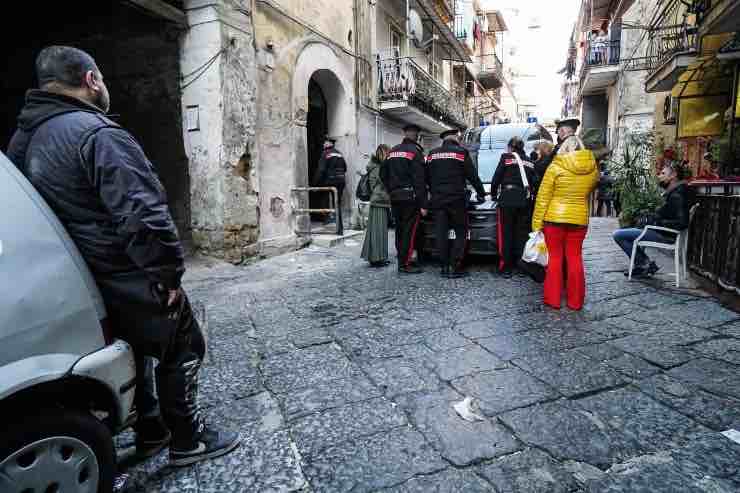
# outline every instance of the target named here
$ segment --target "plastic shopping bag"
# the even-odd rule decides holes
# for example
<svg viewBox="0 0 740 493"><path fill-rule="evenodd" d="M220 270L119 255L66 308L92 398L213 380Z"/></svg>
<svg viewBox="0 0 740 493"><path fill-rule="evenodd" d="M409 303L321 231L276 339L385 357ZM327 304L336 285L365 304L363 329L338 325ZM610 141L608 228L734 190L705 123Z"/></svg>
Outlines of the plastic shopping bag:
<svg viewBox="0 0 740 493"><path fill-rule="evenodd" d="M522 258L523 262L534 263L544 266L547 266L549 257L545 241L544 234L541 232L534 232L530 233L529 238L525 246Z"/></svg>

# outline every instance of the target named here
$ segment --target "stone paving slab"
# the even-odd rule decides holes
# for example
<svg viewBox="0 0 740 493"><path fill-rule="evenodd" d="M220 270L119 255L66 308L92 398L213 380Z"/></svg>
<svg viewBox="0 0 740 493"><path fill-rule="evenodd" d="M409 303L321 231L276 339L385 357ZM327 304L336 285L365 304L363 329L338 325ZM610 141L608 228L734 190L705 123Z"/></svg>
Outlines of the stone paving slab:
<svg viewBox="0 0 740 493"><path fill-rule="evenodd" d="M206 493L223 493L228 492L239 493L247 491L281 491L285 492L300 491L306 483L297 455L292 447L289 435L286 430L270 433L260 433L244 436L242 444L233 452L219 458L200 463L196 465L199 491Z"/></svg>
<svg viewBox="0 0 740 493"><path fill-rule="evenodd" d="M426 476L415 477L400 485L383 491L391 493L488 493L494 491L492 485L468 469L463 470L453 469L446 469L446 470Z"/></svg>
<svg viewBox="0 0 740 493"><path fill-rule="evenodd" d="M664 374L658 374L651 377L634 382L640 389L658 401L708 427L718 431L723 431L729 429L740 429L740 400L714 395L695 386L670 377Z"/></svg>
<svg viewBox="0 0 740 493"><path fill-rule="evenodd" d="M740 399L740 372L737 366L721 361L702 358L687 363L668 372L669 375L680 380L693 384L715 394Z"/></svg>
<svg viewBox="0 0 740 493"><path fill-rule="evenodd" d="M496 491L504 492L531 493L568 493L574 491L580 486L576 479L568 470L545 453L537 449L529 448L498 459L478 468L480 474L495 485Z"/></svg>
<svg viewBox="0 0 740 493"><path fill-rule="evenodd" d="M431 331L424 338L424 343L434 351L442 351L450 349L459 348L468 345L470 341L451 328L445 328Z"/></svg>
<svg viewBox="0 0 740 493"><path fill-rule="evenodd" d="M567 396L572 396L602 389L611 388L627 382L620 375L607 365L596 362L576 350L570 350L562 352L549 353L513 360L513 364L523 369L553 387L561 394Z"/></svg>
<svg viewBox="0 0 740 493"><path fill-rule="evenodd" d="M296 442L299 451L304 457L316 455L328 447L347 441L353 438L370 435L407 424L407 419L395 404L383 398L376 398L370 400L349 404L300 418L291 423L291 432Z"/></svg>
<svg viewBox="0 0 740 493"><path fill-rule="evenodd" d="M525 317L497 317L482 320L466 322L456 325L456 329L466 337L473 340L495 336L527 331L539 326L540 325Z"/></svg>
<svg viewBox="0 0 740 493"><path fill-rule="evenodd" d="M304 470L314 490L328 493L343 492L363 493L398 485L416 476L430 474L445 469L447 464L419 432L405 428L399 428L366 438L347 442L328 449L307 461Z"/></svg>
<svg viewBox="0 0 740 493"><path fill-rule="evenodd" d="M402 358L392 358L374 361L363 366L368 375L383 392L389 397L401 394L425 390L437 390L441 385L439 379L420 361Z"/></svg>
<svg viewBox="0 0 740 493"><path fill-rule="evenodd" d="M662 450L683 444L693 437L709 431L709 430L695 421L669 408L653 399L647 395L631 388L624 388L601 393L575 401L577 406L588 411L599 419L618 431L623 435L631 438L639 444L642 450L651 451Z"/></svg>
<svg viewBox="0 0 740 493"><path fill-rule="evenodd" d="M567 399L514 410L498 417L521 440L531 446L546 450L551 455L558 460L572 460L589 464L606 470L611 465L641 454L643 450L634 438L627 436L596 415L577 406Z"/></svg>
<svg viewBox="0 0 740 493"><path fill-rule="evenodd" d="M531 405L536 403L554 399L559 396L556 392L544 384L517 368L512 368L480 373L451 381L454 388L463 395L478 399L481 411L487 416L494 416L512 409Z"/></svg>
<svg viewBox="0 0 740 493"><path fill-rule="evenodd" d="M488 370L502 369L507 367L507 363L479 346L469 344L465 346L438 352L428 358L429 365L441 379L447 381Z"/></svg>
<svg viewBox="0 0 740 493"><path fill-rule="evenodd" d="M720 360L736 365L740 365L740 339L728 338L721 338L695 344L691 346L691 350L704 357Z"/></svg>
<svg viewBox="0 0 740 493"><path fill-rule="evenodd" d="M408 396L401 404L410 414L413 424L438 451L443 457L454 465L460 467L513 452L522 447L511 433L499 424L488 420L471 422L462 419L452 407L453 402L461 400L461 396L449 391Z"/></svg>
<svg viewBox="0 0 740 493"><path fill-rule="evenodd" d="M622 375L631 379L636 379L645 378L660 372L660 368L647 362L643 359L627 353L608 343L603 343L577 348L575 351L595 361L602 363Z"/></svg>
<svg viewBox="0 0 740 493"><path fill-rule="evenodd" d="M296 390L286 394L280 394L278 397L284 410L287 420L290 421L320 411L350 403L358 402L381 396L382 392L376 387L362 374L358 374L350 378L322 381L311 387Z"/></svg>

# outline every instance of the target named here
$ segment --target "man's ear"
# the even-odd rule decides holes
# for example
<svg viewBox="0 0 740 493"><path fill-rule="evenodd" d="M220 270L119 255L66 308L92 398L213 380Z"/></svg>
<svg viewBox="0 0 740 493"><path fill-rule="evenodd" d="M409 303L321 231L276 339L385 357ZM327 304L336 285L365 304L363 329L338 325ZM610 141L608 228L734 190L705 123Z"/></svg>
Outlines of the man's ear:
<svg viewBox="0 0 740 493"><path fill-rule="evenodd" d="M85 74L84 78L84 82L86 87L92 90L98 90L99 86L97 78L94 71L88 70Z"/></svg>

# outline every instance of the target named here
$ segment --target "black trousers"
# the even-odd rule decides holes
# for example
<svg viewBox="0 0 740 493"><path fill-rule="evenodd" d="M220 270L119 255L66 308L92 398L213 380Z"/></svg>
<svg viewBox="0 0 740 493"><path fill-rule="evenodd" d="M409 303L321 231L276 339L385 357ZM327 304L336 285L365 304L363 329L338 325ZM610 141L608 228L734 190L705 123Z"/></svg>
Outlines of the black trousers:
<svg viewBox="0 0 740 493"><path fill-rule="evenodd" d="M606 207L606 217L612 217L612 199L598 199L597 212L597 216L602 217L602 210L605 205Z"/></svg>
<svg viewBox="0 0 740 493"><path fill-rule="evenodd" d="M500 226L499 231L499 251L501 255L500 262L500 270L507 270L515 267L519 259L521 259L524 247L528 238L528 234L531 228L531 211L529 207L519 208L513 208L499 207L498 210Z"/></svg>
<svg viewBox="0 0 740 493"><path fill-rule="evenodd" d="M134 401L140 418L157 416L160 412L166 424L171 431L175 442L189 440L198 430L202 422L197 401L198 375L206 350L204 338L187 296L183 291L177 303L171 307L166 306L167 292L154 286L143 273L135 272L97 279L115 335L129 343L133 347L136 363L136 391ZM153 375L152 358L159 362ZM153 384L156 377L156 393Z"/></svg>
<svg viewBox="0 0 740 493"><path fill-rule="evenodd" d="M410 263L414 249L420 221L420 213L415 201L394 201L392 204L392 210L396 224L395 235L395 243L397 254L399 267L407 266Z"/></svg>
<svg viewBox="0 0 740 493"><path fill-rule="evenodd" d="M344 230L343 226L342 209L342 199L345 187L345 183L335 183L330 185L337 188L337 222L338 234L343 235Z"/></svg>
<svg viewBox="0 0 740 493"><path fill-rule="evenodd" d="M467 214L464 200L440 205L434 209L434 217L436 245L440 261L443 267L448 266L454 268L459 268L464 258L467 235ZM453 241L452 251L450 256L450 243L448 239L450 229L455 230L455 238Z"/></svg>
<svg viewBox="0 0 740 493"><path fill-rule="evenodd" d="M183 293L179 302L171 311L173 327L169 340L161 343L138 341L134 340L129 342L134 350L137 371L135 403L139 417L146 418L161 414L168 427L173 433L173 438L181 440L186 439L196 432L200 421L199 408L197 403L198 373L206 351L205 341L187 296ZM155 369L152 359L156 359L160 362ZM156 379L156 392L152 385Z"/></svg>

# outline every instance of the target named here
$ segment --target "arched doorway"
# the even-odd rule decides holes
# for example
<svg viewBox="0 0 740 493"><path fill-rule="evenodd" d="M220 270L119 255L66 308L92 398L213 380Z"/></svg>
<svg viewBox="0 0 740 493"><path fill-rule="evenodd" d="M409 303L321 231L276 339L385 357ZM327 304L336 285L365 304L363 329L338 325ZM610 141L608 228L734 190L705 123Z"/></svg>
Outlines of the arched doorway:
<svg viewBox="0 0 740 493"><path fill-rule="evenodd" d="M328 119L326 99L319 83L312 77L309 81L308 88L308 101L309 107L307 117L307 140L308 162L308 180L311 185L316 185L312 181L315 177L319 162L323 149L324 136L328 133ZM325 194L312 193L310 197L310 208L323 208L327 206L328 199Z"/></svg>

